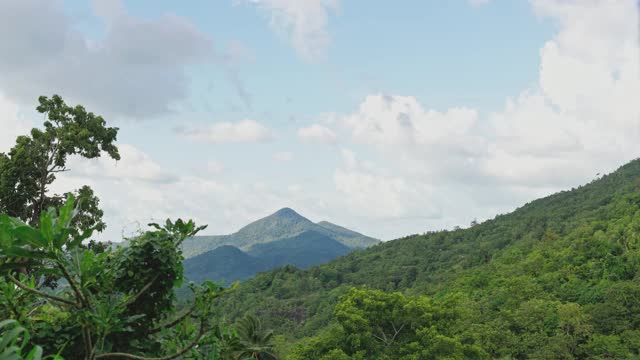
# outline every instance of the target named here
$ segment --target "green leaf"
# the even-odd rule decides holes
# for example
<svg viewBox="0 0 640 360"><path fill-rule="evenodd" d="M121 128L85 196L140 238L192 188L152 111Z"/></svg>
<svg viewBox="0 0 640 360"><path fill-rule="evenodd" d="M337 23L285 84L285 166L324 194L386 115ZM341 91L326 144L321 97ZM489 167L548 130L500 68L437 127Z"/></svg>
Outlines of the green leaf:
<svg viewBox="0 0 640 360"><path fill-rule="evenodd" d="M19 225L23 225L25 224L16 219L12 218L5 214L0 214L0 248L5 248L10 247L13 242L13 236L12 232L15 227Z"/></svg>
<svg viewBox="0 0 640 360"><path fill-rule="evenodd" d="M66 242L69 236L70 232L71 229L67 228L61 228L63 229L57 231L55 235L54 244L55 248L61 248Z"/></svg>
<svg viewBox="0 0 640 360"><path fill-rule="evenodd" d="M5 328L3 327L8 327L13 324L17 324L17 321L12 319L8 319L6 320L0 321L0 329Z"/></svg>
<svg viewBox="0 0 640 360"><path fill-rule="evenodd" d="M93 234L94 228L90 228L82 232L82 234L77 234L72 241L68 242L67 249L71 249L79 246L82 242L83 241L89 238Z"/></svg>
<svg viewBox="0 0 640 360"><path fill-rule="evenodd" d="M20 226L15 228L12 232L15 237L27 244L31 245L35 247L41 247L43 248L47 246L47 241L42 235L39 231L29 226Z"/></svg>
<svg viewBox="0 0 640 360"><path fill-rule="evenodd" d="M52 217L50 212L42 212L40 219L40 231L42 236L46 239L49 244L52 244L54 235L53 230L53 226Z"/></svg>
<svg viewBox="0 0 640 360"><path fill-rule="evenodd" d="M22 347L24 347L29 338L27 333L25 329L20 326L16 326L16 327L3 334L0 343L0 349L3 349L9 346L9 344L13 344L18 341L21 334L23 334L22 339Z"/></svg>
<svg viewBox="0 0 640 360"><path fill-rule="evenodd" d="M9 229L10 228L5 227L0 224L0 248L5 248L10 247L12 243L13 237Z"/></svg>
<svg viewBox="0 0 640 360"><path fill-rule="evenodd" d="M70 193L67 198L67 200L63 206L59 209L58 225L59 229L63 228L68 227L73 217L74 209L74 205L75 199L74 195Z"/></svg>
<svg viewBox="0 0 640 360"><path fill-rule="evenodd" d="M39 346L35 346L29 353L26 357L26 359L24 360L41 360L42 358L43 351L41 347Z"/></svg>
<svg viewBox="0 0 640 360"><path fill-rule="evenodd" d="M17 257L23 257L33 259L49 259L51 258L50 254L45 252L39 251L34 251L19 247L13 247L5 250L5 254L8 256Z"/></svg>

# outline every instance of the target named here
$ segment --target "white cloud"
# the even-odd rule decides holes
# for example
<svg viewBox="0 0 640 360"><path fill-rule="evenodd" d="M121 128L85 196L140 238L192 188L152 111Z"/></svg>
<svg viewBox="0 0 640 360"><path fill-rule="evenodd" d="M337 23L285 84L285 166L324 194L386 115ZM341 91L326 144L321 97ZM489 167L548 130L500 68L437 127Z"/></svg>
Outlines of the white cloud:
<svg viewBox="0 0 640 360"><path fill-rule="evenodd" d="M297 133L298 136L302 141L329 144L333 144L337 142L337 137L335 133L329 128L318 124L314 124L310 126L305 128L300 128Z"/></svg>
<svg viewBox="0 0 640 360"><path fill-rule="evenodd" d="M15 145L16 137L20 135L24 135L28 134L30 127L28 121L20 118L18 105L8 99L0 94L0 152L6 152Z"/></svg>
<svg viewBox="0 0 640 360"><path fill-rule="evenodd" d="M350 211L357 213L361 216L366 216L376 218L399 218L409 216L415 216L430 218L440 215L438 208L432 206L423 200L433 198L432 188L429 184L413 183L403 177L380 173L377 169L365 166L357 158L355 153L348 149L342 149L342 155L345 166L336 170L334 174L334 182L342 200Z"/></svg>
<svg viewBox="0 0 640 360"><path fill-rule="evenodd" d="M610 171L622 163L640 156L640 107L637 102L640 91L640 76L636 4L632 0L572 1L548 0L535 0L531 2L540 16L550 16L560 23L560 31L542 47L539 87L522 93L516 101L508 100L504 111L490 115L491 125L498 136L493 144L488 162L489 172L496 176L502 173L508 178L518 177L517 181L558 186L567 184L568 179L575 181L586 181L596 173Z"/></svg>
<svg viewBox="0 0 640 360"><path fill-rule="evenodd" d="M273 154L273 158L278 161L283 162L288 162L293 160L294 156L295 155L291 152L278 152Z"/></svg>
<svg viewBox="0 0 640 360"><path fill-rule="evenodd" d="M51 95L51 91L58 93L71 103L80 103L101 114L138 118L147 118L168 113L176 102L184 101L188 96L188 79L184 68L189 65L210 63L216 61L211 39L185 18L169 14L150 20L135 18L127 13L120 0L94 0L94 9L106 26L105 36L98 40L92 39L77 29L75 19L65 14L61 1L39 0L0 0L0 91L13 100L32 105L40 95Z"/></svg>
<svg viewBox="0 0 640 360"><path fill-rule="evenodd" d="M340 0L244 0L247 2L254 4L270 15L271 26L279 33L284 34L300 56L308 60L315 60L324 58L327 49L331 42L331 38L327 29L329 11L337 9Z"/></svg>
<svg viewBox="0 0 640 360"><path fill-rule="evenodd" d="M109 179L113 181L138 181L152 183L168 183L177 181L177 176L171 173L158 164L146 153L129 144L118 144L118 148L121 156L121 161L115 161L107 156L103 156L93 159L86 159L78 157L74 157L70 158L67 166L70 169L69 176L74 177L94 178Z"/></svg>
<svg viewBox="0 0 640 360"><path fill-rule="evenodd" d="M232 232L249 222L276 210L292 199L290 192L280 193L266 184L245 185L237 183L227 183L214 180L209 176L168 173L146 153L130 145L120 143L119 148L123 159L118 162L101 158L90 160L75 157L68 163L71 171L59 174L59 179L53 184L52 191L60 193L88 185L92 187L100 199L108 229L99 239L120 241L123 235L130 235L140 227L144 229L147 223L153 221L163 221L168 218L191 218L199 224L210 224L209 234L219 234Z"/></svg>
<svg viewBox="0 0 640 360"><path fill-rule="evenodd" d="M273 132L263 125L253 120L246 119L238 122L219 122L204 128L192 128L180 127L175 129L175 132L181 137L193 140L215 143L248 142L263 142L273 139Z"/></svg>
<svg viewBox="0 0 640 360"><path fill-rule="evenodd" d="M552 17L559 25L559 32L541 48L539 85L523 90L518 96L506 100L504 108L484 116L473 108L457 107L442 111L430 110L412 96L370 95L363 100L357 110L330 124L340 124L349 132L354 142L374 150L379 166L376 171L364 168L351 151L343 151L345 166L334 173L336 189L353 210L367 213L374 217L406 217L421 216L421 209L414 199L421 199L422 205L442 210L442 218L428 223L437 228L445 224L464 224L473 218L487 218L540 196L592 180L597 172L605 173L640 155L640 76L636 4L631 0L568 1L564 0L533 0L532 4L539 16Z"/></svg>
<svg viewBox="0 0 640 360"><path fill-rule="evenodd" d="M390 238L408 233L468 224L473 218L484 219L538 197L591 180L597 172L607 172L640 154L640 83L636 13L634 0L531 0L539 16L552 18L558 25L558 31L540 50L540 70L537 84L507 99L503 108L485 115L464 105L437 111L411 96L373 94L364 98L360 106L351 113L328 116L328 121L299 130L298 136L304 140L337 143L337 131L347 130L353 143L346 149L335 148L342 153L342 165L317 181L332 185L329 190L297 178L292 185L270 185L267 180L255 184L215 181L209 176L193 176L162 171L163 166L139 149L122 145L123 160L117 164L105 158L73 166L71 173L61 175L68 186L92 185L102 200L111 238L116 238L124 224L181 216L212 225L207 233L230 232L283 206L291 205L305 215L327 218L371 234ZM181 128L178 133L188 138L216 143L231 141L263 141L273 136L270 130L251 119L238 122L217 123L205 128ZM0 125L21 126L13 99L0 99ZM25 65L35 61L25 49L21 49ZM119 10L106 8L104 16L118 17ZM321 34L326 35L326 4L320 7L325 16ZM310 6L304 2L283 2L284 6ZM259 4L270 12L275 2L265 1ZM292 37L297 22L284 26ZM19 43L0 42L0 46L23 46ZM51 52L56 49L57 34L52 39ZM17 60L2 58L3 66ZM215 162L207 168L216 172ZM285 159L288 155L273 155Z"/></svg>

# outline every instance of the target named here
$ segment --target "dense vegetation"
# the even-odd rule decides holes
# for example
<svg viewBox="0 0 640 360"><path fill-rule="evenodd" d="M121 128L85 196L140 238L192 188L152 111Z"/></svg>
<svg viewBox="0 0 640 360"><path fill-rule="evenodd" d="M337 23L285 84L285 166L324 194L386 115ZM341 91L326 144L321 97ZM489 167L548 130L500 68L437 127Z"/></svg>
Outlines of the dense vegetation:
<svg viewBox="0 0 640 360"><path fill-rule="evenodd" d="M0 154L0 320L0 339L0 360L40 360L45 353L49 359L81 359L90 360L108 358L143 359L275 359L273 333L264 328L259 320L251 316L242 317L234 327L221 322L213 313L214 299L227 291L210 282L188 286L194 293L192 301L181 309L176 306L175 291L184 281L181 243L203 229L190 221L166 221L164 225L150 224L151 229L128 239L126 247L114 247L94 242L86 242L94 232L105 229L98 200L87 186L77 191L78 201L71 191L64 196L50 195L48 187L55 181L55 173L68 170L64 167L68 156L76 154L90 159L105 153L118 160L119 156L115 144L117 129L105 127L105 121L79 106L73 108L66 105L58 95L50 99L41 96L38 110L46 115L45 130L33 129L30 136L21 136L8 154Z"/></svg>
<svg viewBox="0 0 640 360"><path fill-rule="evenodd" d="M185 241L182 247L185 257L189 258L226 245L234 246L246 251L251 250L254 246L295 237L300 237L304 234L321 234L335 240L348 247L354 249L365 248L376 244L380 241L326 221L315 223L306 218L289 208L284 208L268 216L253 222L231 235L211 236L196 236Z"/></svg>
<svg viewBox="0 0 640 360"><path fill-rule="evenodd" d="M465 229L416 235L377 245L305 271L289 266L256 276L219 300L220 311L232 318L246 312L258 313L268 325L298 344L290 350L292 359L342 359L399 358L405 359L460 358L572 359L637 358L640 350L640 162L636 160L610 174L577 189L562 192L530 203L513 212ZM422 318L413 312L413 303L427 304ZM402 328L391 343L385 342L394 329ZM435 343L443 343L437 350L426 350Z"/></svg>

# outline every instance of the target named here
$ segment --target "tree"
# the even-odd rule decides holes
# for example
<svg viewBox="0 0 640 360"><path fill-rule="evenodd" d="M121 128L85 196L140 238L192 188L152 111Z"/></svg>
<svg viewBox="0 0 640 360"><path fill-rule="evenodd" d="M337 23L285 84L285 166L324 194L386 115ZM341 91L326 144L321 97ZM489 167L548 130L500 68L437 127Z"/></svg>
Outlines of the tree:
<svg viewBox="0 0 640 360"><path fill-rule="evenodd" d="M65 357L89 360L113 358L146 359L143 355L167 360L180 357L193 351L204 337L210 335L213 328L213 299L225 292L213 283L191 287L195 294L194 303L177 316L173 307L173 288L182 284L182 258L180 244L188 237L192 236L205 227L198 227L191 221L167 221L164 225L150 224L154 229L146 232L134 239L126 248L108 249L98 254L79 245L90 236L95 228L80 231L72 225L78 209L72 195L58 211L53 208L41 213L38 229L6 214L0 214L0 317L15 319L23 324L47 352L57 353L62 350ZM63 279L65 284L52 291L41 291L35 284L37 278L48 274ZM29 262L33 270L29 275L14 272L16 268L24 266L24 259ZM182 344L179 349L171 344Z"/></svg>
<svg viewBox="0 0 640 360"><path fill-rule="evenodd" d="M274 352L273 331L265 329L259 319L251 315L248 314L238 321L236 329L239 341L239 358L244 359L248 358L258 360L276 360L277 358Z"/></svg>
<svg viewBox="0 0 640 360"><path fill-rule="evenodd" d="M429 298L423 296L409 297L399 292L389 293L377 290L361 289L352 288L335 307L335 316L339 326L331 331L301 342L292 352L292 359L352 359L356 360L373 359L400 359L404 360L421 359L481 359L486 357L486 353L474 345L464 344L458 339L449 335L451 324L455 319L455 309L440 307Z"/></svg>
<svg viewBox="0 0 640 360"><path fill-rule="evenodd" d="M103 153L116 160L120 159L118 149L114 144L117 136L118 128L107 127L105 120L79 105L72 107L67 105L60 96L54 95L50 98L41 95L37 111L45 115L44 129L33 128L29 135L19 136L14 147L6 154L0 152L0 212L19 219L33 226L37 226L42 212L51 206L60 206L68 194L57 195L49 193L49 186L56 180L56 174L67 171L67 161L70 156L77 155L89 159L100 157ZM75 196L83 201L78 209L82 214L74 218L75 226L86 229L91 227L100 232L105 228L102 218L103 212L98 208L99 201L89 186L85 186L74 191Z"/></svg>

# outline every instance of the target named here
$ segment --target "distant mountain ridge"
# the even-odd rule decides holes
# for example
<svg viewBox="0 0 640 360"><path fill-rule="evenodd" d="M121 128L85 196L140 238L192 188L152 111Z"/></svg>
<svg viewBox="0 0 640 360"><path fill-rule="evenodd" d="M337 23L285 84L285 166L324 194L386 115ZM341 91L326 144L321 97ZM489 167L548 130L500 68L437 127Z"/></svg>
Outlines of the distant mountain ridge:
<svg viewBox="0 0 640 360"><path fill-rule="evenodd" d="M372 238L326 221L315 223L299 214L291 208L283 208L268 216L246 225L235 233L228 235L206 236L196 236L184 241L182 248L185 258L190 258L210 251L225 245L231 245L245 251L250 251L253 246L291 238L307 232L321 234L338 242L351 249L367 248L380 242L379 240Z"/></svg>
<svg viewBox="0 0 640 360"><path fill-rule="evenodd" d="M353 250L341 243L323 234L313 231L306 231L296 236L266 243L254 244L249 251L245 252L228 244L184 260L184 272L187 279L199 283L205 280L210 280L225 284L248 279L261 272L285 265L291 265L304 269L326 262L347 254Z"/></svg>

